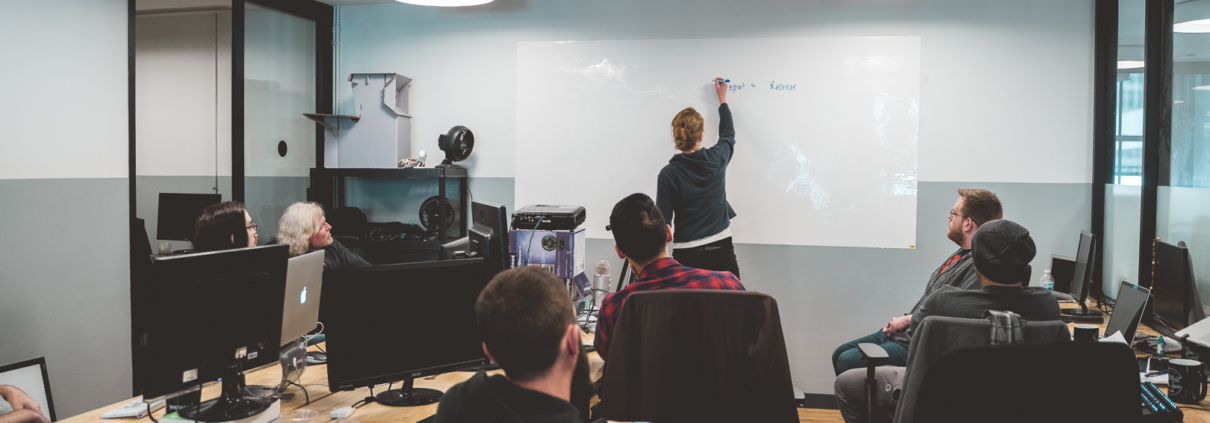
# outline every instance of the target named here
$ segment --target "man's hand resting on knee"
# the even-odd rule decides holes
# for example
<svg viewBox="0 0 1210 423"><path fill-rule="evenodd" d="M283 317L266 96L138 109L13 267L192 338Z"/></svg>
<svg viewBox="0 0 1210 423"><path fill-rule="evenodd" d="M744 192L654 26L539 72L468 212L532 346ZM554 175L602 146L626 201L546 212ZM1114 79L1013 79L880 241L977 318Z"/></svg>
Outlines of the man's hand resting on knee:
<svg viewBox="0 0 1210 423"><path fill-rule="evenodd" d="M902 334L910 325L912 316L911 314L893 318L882 331L884 335L890 336Z"/></svg>

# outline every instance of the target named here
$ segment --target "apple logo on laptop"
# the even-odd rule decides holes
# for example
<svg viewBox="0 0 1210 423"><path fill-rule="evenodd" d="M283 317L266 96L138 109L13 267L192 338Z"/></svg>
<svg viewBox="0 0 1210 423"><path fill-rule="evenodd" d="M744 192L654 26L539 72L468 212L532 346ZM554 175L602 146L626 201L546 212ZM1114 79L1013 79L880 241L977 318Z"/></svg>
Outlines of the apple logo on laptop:
<svg viewBox="0 0 1210 423"><path fill-rule="evenodd" d="M304 286L303 290L301 291L300 300L300 304L305 304L307 297L307 288Z"/></svg>

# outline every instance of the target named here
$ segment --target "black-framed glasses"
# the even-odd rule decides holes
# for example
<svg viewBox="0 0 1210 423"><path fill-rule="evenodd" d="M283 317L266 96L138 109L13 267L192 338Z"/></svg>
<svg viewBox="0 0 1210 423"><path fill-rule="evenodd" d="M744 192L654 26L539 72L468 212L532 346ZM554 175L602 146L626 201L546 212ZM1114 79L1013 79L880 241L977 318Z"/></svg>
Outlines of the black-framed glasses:
<svg viewBox="0 0 1210 423"><path fill-rule="evenodd" d="M965 219L970 217L956 213L952 210L950 211L949 212L949 216L958 216Z"/></svg>
<svg viewBox="0 0 1210 423"><path fill-rule="evenodd" d="M254 223L246 227L246 229L249 229L255 233L257 232L258 224Z"/></svg>

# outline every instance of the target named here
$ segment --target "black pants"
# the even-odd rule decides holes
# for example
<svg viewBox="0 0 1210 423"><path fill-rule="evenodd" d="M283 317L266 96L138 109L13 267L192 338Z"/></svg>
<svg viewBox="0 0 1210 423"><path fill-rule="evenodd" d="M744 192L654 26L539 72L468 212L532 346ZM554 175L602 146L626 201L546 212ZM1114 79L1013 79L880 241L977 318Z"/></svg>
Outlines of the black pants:
<svg viewBox="0 0 1210 423"><path fill-rule="evenodd" d="M731 236L722 240L689 249L674 249L672 255L680 264L689 267L722 272L729 271L740 279L740 274Z"/></svg>

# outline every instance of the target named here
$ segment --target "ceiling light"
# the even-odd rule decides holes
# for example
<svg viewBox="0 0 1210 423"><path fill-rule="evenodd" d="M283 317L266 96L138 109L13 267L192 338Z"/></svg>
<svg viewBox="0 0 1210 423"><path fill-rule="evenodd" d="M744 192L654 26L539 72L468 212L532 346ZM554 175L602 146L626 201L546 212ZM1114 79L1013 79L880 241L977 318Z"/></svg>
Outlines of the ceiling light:
<svg viewBox="0 0 1210 423"><path fill-rule="evenodd" d="M1205 91L1210 90L1210 85L1204 85L1202 86L1197 86L1192 89L1194 90Z"/></svg>
<svg viewBox="0 0 1210 423"><path fill-rule="evenodd" d="M1144 61L1126 60L1121 60L1117 62L1117 69L1135 69L1144 67Z"/></svg>
<svg viewBox="0 0 1210 423"><path fill-rule="evenodd" d="M447 7L454 7L475 6L490 3L494 0L395 0L398 2L416 5L426 6Z"/></svg>
<svg viewBox="0 0 1210 423"><path fill-rule="evenodd" d="M1201 19L1199 20L1195 20L1174 24L1174 32L1181 33L1210 33L1210 19Z"/></svg>

